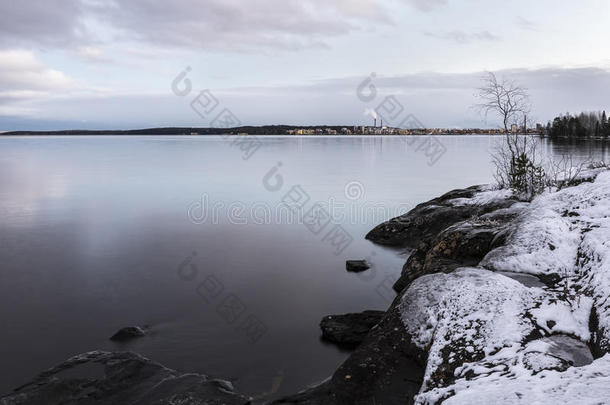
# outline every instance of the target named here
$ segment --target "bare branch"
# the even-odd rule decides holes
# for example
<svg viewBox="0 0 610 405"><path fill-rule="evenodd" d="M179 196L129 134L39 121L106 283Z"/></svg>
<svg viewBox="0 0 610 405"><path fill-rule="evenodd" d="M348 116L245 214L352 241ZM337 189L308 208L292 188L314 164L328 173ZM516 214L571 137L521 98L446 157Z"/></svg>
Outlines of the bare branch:
<svg viewBox="0 0 610 405"><path fill-rule="evenodd" d="M503 123L505 131L508 132L508 125L521 119L529 113L530 107L529 96L526 89L518 85L513 81L507 80L503 78L499 82L494 72L488 72L483 79L483 85L477 89L477 97L481 102L473 105L486 120L490 113L499 115Z"/></svg>

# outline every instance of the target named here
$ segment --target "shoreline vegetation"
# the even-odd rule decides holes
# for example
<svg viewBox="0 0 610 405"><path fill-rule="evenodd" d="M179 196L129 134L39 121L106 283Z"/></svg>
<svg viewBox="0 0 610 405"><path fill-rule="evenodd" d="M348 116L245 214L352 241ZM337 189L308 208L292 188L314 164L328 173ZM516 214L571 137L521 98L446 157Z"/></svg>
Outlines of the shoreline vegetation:
<svg viewBox="0 0 610 405"><path fill-rule="evenodd" d="M452 190L372 229L365 237L374 243L413 250L394 286L397 296L387 311L325 316L321 323L322 334L328 340L355 346L351 354L327 380L295 395L275 400L270 403L303 405L485 403L550 404L568 402L604 403L610 395L610 313L606 303L610 298L610 258L607 245L610 238L610 172L606 165L594 164L581 171L568 186L525 199L516 191L484 185ZM94 395L98 404L115 404L128 397L131 403L199 403L203 401L247 405L256 399L235 393L230 383L195 374L183 375L133 353L90 352L71 358L0 400L0 405L80 403L84 396ZM81 368L97 364L106 368L94 378L75 378Z"/></svg>

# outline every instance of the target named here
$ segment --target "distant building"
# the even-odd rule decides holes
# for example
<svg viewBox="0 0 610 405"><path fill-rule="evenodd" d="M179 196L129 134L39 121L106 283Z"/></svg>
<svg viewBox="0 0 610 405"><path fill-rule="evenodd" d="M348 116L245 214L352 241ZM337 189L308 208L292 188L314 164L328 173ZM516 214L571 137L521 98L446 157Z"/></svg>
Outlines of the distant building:
<svg viewBox="0 0 610 405"><path fill-rule="evenodd" d="M511 133L513 133L513 134L518 132L518 125L516 124L512 124L511 127Z"/></svg>

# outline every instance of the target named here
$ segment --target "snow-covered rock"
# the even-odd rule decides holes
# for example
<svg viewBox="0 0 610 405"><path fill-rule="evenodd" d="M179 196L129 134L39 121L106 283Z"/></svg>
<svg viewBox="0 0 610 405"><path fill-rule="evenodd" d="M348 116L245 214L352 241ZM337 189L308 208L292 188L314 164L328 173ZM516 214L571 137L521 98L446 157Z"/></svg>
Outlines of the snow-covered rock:
<svg viewBox="0 0 610 405"><path fill-rule="evenodd" d="M481 266L494 270L518 272L540 275L556 281L558 286L564 290L565 300L569 303L591 299L598 325L598 333L595 337L597 347L602 351L610 350L610 171L605 171L597 175L593 182L587 182L552 193L547 193L536 198L520 216L514 231L507 239L506 245L493 250L481 261ZM554 307L559 311L549 311L560 314L560 308Z"/></svg>
<svg viewBox="0 0 610 405"><path fill-rule="evenodd" d="M518 215L509 226L505 243L488 253L477 268L460 269L450 274L434 274L421 277L413 282L401 298L402 319L408 333L416 344L428 352L424 382L414 402L422 404L529 403L549 404L571 402L586 403L605 403L609 397L610 359L609 354L588 365L592 358L587 344L592 344L599 355L610 350L610 171L596 173L595 180L539 196L530 203L519 207ZM503 275L526 274L539 277L547 283L525 285Z"/></svg>
<svg viewBox="0 0 610 405"><path fill-rule="evenodd" d="M462 381L454 387L455 395L444 401L444 405L471 404L521 404L525 405L536 404L602 404L607 403L610 396L610 353L588 365L581 367L572 367L564 371L546 370L534 375L528 373L517 376L511 376L496 374L488 375L472 381Z"/></svg>
<svg viewBox="0 0 610 405"><path fill-rule="evenodd" d="M503 349L520 345L536 328L533 322L526 315L542 298L543 293L541 289L527 287L508 277L485 270L472 268L462 268L450 274L434 274L421 277L410 286L402 297L400 308L404 325L413 342L423 349L428 350L428 358L422 391L446 385L453 380L456 369L466 362L477 361Z"/></svg>

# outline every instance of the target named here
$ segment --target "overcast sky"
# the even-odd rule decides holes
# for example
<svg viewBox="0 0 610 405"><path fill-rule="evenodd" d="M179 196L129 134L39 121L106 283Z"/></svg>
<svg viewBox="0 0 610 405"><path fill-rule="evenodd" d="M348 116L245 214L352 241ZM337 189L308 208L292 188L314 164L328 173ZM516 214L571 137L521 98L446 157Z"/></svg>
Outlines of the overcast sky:
<svg viewBox="0 0 610 405"><path fill-rule="evenodd" d="M483 120L470 106L475 102L473 95L483 72L490 69L520 82L531 91L535 120L543 122L562 112L610 108L610 2L603 0L564 1L550 0L248 0L174 0L170 3L153 0L6 0L0 2L0 129L135 128L158 126L209 126L208 117L200 117L189 106L200 90L209 89L223 107L230 109L244 125L279 124L307 125L322 124L362 124L371 122L365 111L376 107L386 96L394 94L407 111L429 127L497 126L496 119ZM377 96L372 101L357 97L357 86L374 71ZM186 97L172 93L172 81L187 68L192 90Z"/></svg>

